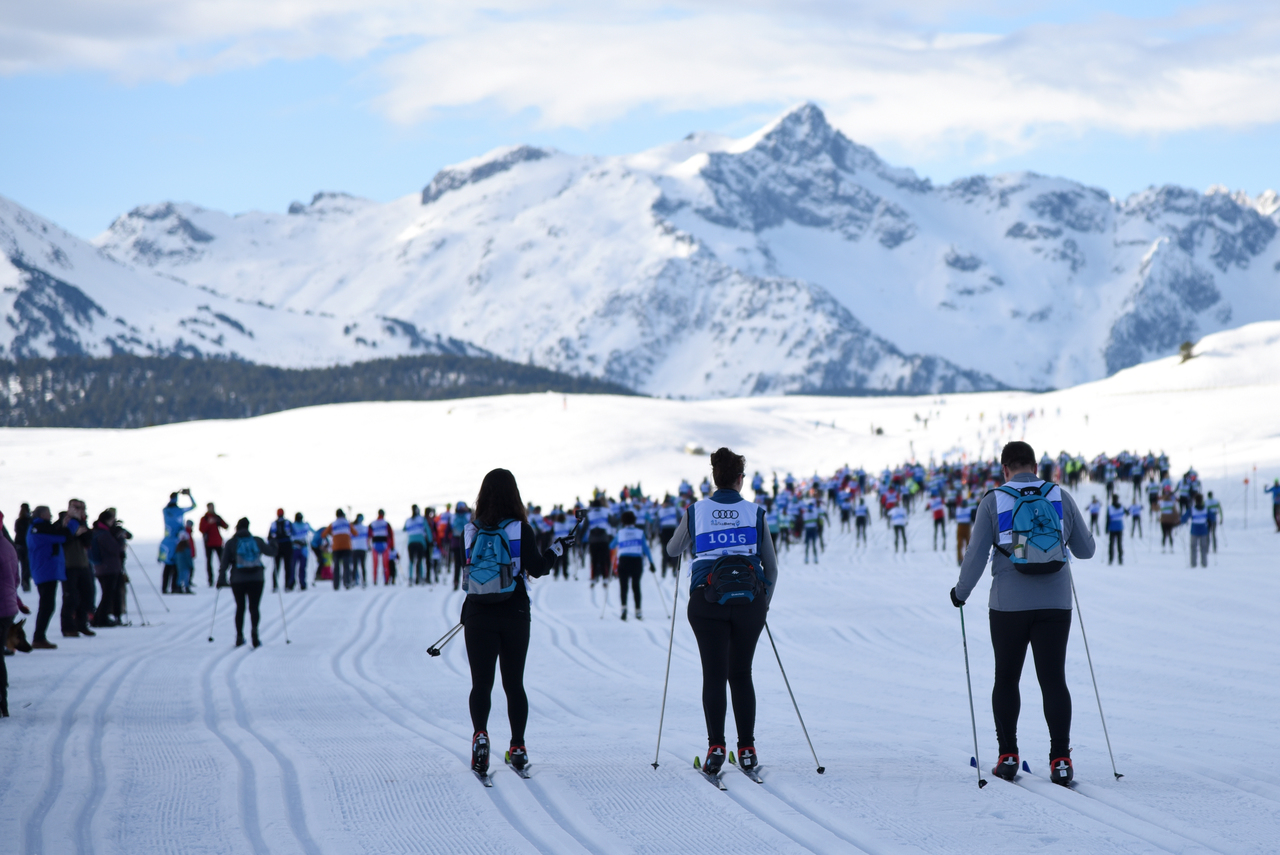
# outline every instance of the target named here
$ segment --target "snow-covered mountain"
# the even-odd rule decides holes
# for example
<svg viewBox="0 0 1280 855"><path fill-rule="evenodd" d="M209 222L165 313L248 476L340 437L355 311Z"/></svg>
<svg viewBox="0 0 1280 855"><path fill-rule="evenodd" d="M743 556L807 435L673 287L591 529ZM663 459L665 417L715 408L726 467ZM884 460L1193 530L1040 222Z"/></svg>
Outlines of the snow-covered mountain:
<svg viewBox="0 0 1280 855"><path fill-rule="evenodd" d="M421 192L384 204L326 192L283 213L224 214L173 202L142 206L119 218L95 243L125 268L168 276L169 300L185 288L274 314L253 322L266 329L281 315L332 321L315 347L291 350L264 343L247 357L292 366L399 352L415 340L466 343L507 358L604 378L653 394L701 397L790 391L893 390L918 392L1074 385L1174 351L1182 341L1255 320L1280 318L1280 198L1162 187L1120 201L1079 183L1027 173L969 178L942 187L892 166L832 128L817 107L804 104L745 140L701 134L633 156L581 157L527 145L502 149L440 171Z"/></svg>
<svg viewBox="0 0 1280 855"><path fill-rule="evenodd" d="M137 354L236 357L275 365L324 365L405 353L485 355L485 351L463 342L442 338L400 319L367 315L357 323L323 313L272 306L259 299L222 294L207 286L192 284L167 273L124 262L0 196L0 309L7 322L0 327L0 356L17 359L39 356ZM198 243L209 237L193 228L183 236ZM363 334L363 329L378 330L379 340L371 344Z"/></svg>

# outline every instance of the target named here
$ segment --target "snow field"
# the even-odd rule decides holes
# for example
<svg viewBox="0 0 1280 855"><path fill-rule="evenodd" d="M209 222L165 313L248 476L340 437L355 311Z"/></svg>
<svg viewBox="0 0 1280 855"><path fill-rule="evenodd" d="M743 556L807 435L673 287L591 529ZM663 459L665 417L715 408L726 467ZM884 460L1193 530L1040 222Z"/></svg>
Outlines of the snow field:
<svg viewBox="0 0 1280 855"><path fill-rule="evenodd" d="M140 576L134 583L151 626L103 630L96 639L55 639L61 649L11 658L11 736L0 742L0 763L17 772L0 781L0 835L29 852L679 852L740 852L745 844L780 852L963 853L1010 845L1027 852L1269 852L1280 823L1280 754L1272 739L1280 647L1271 631L1280 584L1269 571L1277 535L1253 522L1247 531L1229 502L1220 550L1207 570L1190 570L1183 550L1164 556L1148 537L1129 544L1124 567L1106 567L1105 557L1076 563L1076 579L1122 782L1113 781L1077 625L1068 654L1078 791L1065 792L1046 782L1047 737L1031 663L1024 674L1020 745L1035 775L976 787L958 620L945 595L956 576L954 549L932 551L926 514L912 515L910 554L894 556L886 525L873 520L869 549L855 549L852 535L831 531L821 565L803 565L798 547L781 553L783 576L770 616L771 628L826 773L818 777L766 637L756 652L757 734L767 784L758 786L730 770L721 794L691 772L692 757L705 751L697 650L679 601L660 769L651 769L670 626L657 597L671 597L672 583L645 574L644 622L619 622L615 583L602 620L600 592L583 582L537 580L526 683L531 709L527 738L535 775L527 782L497 766L495 788L483 790L468 771L470 676L461 637L433 661L424 649L456 621L462 598L450 587L333 591L329 585L284 596L291 645L285 646L277 597L263 595L264 648L234 650L229 596L221 595L213 645L206 641L214 593L165 598L167 615ZM982 762L988 769L996 757L990 712L991 654L981 602L986 583L966 609ZM498 686L489 724L496 750L509 736L504 695Z"/></svg>

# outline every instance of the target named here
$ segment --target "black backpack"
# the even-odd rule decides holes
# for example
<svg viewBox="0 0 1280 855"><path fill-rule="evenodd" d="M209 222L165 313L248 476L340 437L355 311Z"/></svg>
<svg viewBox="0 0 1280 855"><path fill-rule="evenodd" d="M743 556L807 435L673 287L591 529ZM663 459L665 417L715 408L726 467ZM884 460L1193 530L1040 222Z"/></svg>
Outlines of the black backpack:
<svg viewBox="0 0 1280 855"><path fill-rule="evenodd" d="M752 557L732 554L722 556L715 561L708 573L707 582L703 589L705 598L710 602L724 604L737 600L753 601L756 596L764 593L765 585L762 569Z"/></svg>

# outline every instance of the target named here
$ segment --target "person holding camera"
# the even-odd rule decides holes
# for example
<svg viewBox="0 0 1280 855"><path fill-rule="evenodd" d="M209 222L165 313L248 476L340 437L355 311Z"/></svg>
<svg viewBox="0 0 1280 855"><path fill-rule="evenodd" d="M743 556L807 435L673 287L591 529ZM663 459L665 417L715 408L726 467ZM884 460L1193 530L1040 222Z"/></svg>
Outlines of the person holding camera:
<svg viewBox="0 0 1280 855"><path fill-rule="evenodd" d="M778 567L763 507L741 497L746 459L723 446L710 456L717 491L692 505L666 547L672 558L690 549L690 601L686 613L698 644L703 673L702 697L709 747L703 769L711 777L719 773L726 758L725 720L727 711L725 684L729 684L738 732L738 762L743 771L753 771L759 766L754 737L756 698L752 677L752 662L777 579Z"/></svg>
<svg viewBox="0 0 1280 855"><path fill-rule="evenodd" d="M184 521L186 514L196 509L196 502L188 487L170 494L169 502L162 511L165 529L165 536L159 547L159 559L163 565L161 593L179 593L177 582L178 576L176 553L179 538L185 528ZM185 495L191 503L189 507L183 508L178 505L179 495Z"/></svg>

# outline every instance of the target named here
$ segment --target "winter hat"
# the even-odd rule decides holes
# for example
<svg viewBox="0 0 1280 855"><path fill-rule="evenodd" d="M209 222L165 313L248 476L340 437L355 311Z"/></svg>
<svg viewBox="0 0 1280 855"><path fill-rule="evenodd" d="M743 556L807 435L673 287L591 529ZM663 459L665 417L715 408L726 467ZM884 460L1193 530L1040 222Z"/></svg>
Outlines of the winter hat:
<svg viewBox="0 0 1280 855"><path fill-rule="evenodd" d="M236 528L238 532L242 530L247 531L249 527L250 522L247 517L242 517L237 521Z"/></svg>

